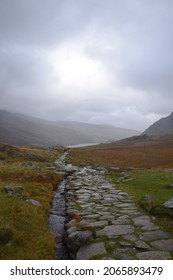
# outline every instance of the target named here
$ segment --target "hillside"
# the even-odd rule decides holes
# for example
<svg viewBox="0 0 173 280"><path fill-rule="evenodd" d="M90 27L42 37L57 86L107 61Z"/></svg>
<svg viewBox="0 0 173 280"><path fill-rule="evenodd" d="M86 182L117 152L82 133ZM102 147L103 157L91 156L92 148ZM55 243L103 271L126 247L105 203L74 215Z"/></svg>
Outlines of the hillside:
<svg viewBox="0 0 173 280"><path fill-rule="evenodd" d="M137 137L133 137L112 143L99 145L93 147L89 147L74 149L70 152L69 163L73 163L75 165L89 165L111 167L118 167L125 168L129 167L136 168L173 168L173 136L169 135L165 135L158 137L153 137L142 135Z"/></svg>
<svg viewBox="0 0 173 280"><path fill-rule="evenodd" d="M116 128L112 126L101 125L97 125L75 122L65 122L61 121L55 122L45 120L33 117L17 114L11 113L0 109L0 142L9 144L14 145L37 145L50 146L61 145L65 146L89 143L99 143L109 141L114 141L122 139L134 135L138 135L139 132L131 130L126 129Z"/></svg>
<svg viewBox="0 0 173 280"><path fill-rule="evenodd" d="M156 135L169 134L173 134L173 113L170 114L170 115L157 121L153 124L147 129L144 132L144 134L151 135Z"/></svg>
<svg viewBox="0 0 173 280"><path fill-rule="evenodd" d="M54 168L54 161L62 154L63 148L46 149L33 147L15 147L8 145L0 144L0 210L1 216L0 221L0 259L4 260L8 259L12 260L25 259L53 259L54 255L54 237L50 231L48 224L48 214L50 210L50 206L57 184L61 182L63 178L60 175L50 171L50 167Z"/></svg>

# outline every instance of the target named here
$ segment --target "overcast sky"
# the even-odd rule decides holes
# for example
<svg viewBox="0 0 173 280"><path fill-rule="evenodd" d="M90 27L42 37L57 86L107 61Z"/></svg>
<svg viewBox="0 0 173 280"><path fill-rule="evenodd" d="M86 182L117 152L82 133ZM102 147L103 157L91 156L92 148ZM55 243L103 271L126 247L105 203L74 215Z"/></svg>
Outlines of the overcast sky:
<svg viewBox="0 0 173 280"><path fill-rule="evenodd" d="M173 0L167 0L0 0L0 109L22 113L52 120L69 120L112 125L119 127L136 129L142 131L155 121L173 112Z"/></svg>

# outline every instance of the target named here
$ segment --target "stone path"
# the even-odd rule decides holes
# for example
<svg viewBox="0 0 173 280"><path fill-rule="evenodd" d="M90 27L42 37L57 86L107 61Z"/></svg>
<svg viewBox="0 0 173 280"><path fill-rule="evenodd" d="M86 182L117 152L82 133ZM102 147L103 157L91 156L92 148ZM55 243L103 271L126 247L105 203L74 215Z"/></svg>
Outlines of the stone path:
<svg viewBox="0 0 173 280"><path fill-rule="evenodd" d="M65 241L71 258L79 260L98 259L103 259L107 260L111 259L126 260L140 259L163 260L173 259L173 241L166 232L160 230L158 226L154 224L153 219L139 209L134 203L132 198L127 193L122 191L115 186L109 183L104 179L106 170L102 168L93 169L92 167L77 168L73 167L73 173L67 177L65 191L66 215L66 224L65 222L66 237ZM72 166L63 166L63 168L69 171Z"/></svg>

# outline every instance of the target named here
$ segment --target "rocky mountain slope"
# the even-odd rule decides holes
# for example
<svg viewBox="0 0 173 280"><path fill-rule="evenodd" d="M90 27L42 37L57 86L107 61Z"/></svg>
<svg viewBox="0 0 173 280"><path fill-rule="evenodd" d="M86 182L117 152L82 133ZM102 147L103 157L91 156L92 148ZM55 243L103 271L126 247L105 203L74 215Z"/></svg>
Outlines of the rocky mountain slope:
<svg viewBox="0 0 173 280"><path fill-rule="evenodd" d="M65 146L89 143L99 143L109 141L114 141L118 140L135 135L140 134L137 131L119 128L116 128L112 126L100 125L96 125L77 122L66 122L62 121L54 122L41 119L33 117L12 113L0 109L0 142L9 144L14 145L42 145L44 146L61 145Z"/></svg>
<svg viewBox="0 0 173 280"><path fill-rule="evenodd" d="M143 134L152 135L158 135L169 134L173 134L173 112L168 116L159 120L153 124L147 129L145 130Z"/></svg>

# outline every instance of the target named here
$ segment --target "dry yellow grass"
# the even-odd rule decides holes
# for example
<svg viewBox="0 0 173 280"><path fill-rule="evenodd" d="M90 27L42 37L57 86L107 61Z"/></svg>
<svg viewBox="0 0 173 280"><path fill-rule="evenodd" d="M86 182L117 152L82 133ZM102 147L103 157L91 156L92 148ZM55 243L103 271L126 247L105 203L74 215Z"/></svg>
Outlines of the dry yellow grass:
<svg viewBox="0 0 173 280"><path fill-rule="evenodd" d="M56 174L46 169L46 166L53 165L53 161L62 153L62 149L46 150L38 148L18 148L5 145L0 145L0 154L1 158L0 163L0 259L54 259L54 237L49 229L48 224L49 211L54 192L53 191L56 185L58 185L62 178ZM21 196L15 196L4 191L4 185L16 185L22 187ZM40 202L41 206L37 207L26 201L28 199L33 199ZM22 165L27 162L32 163L32 166L24 166Z"/></svg>
<svg viewBox="0 0 173 280"><path fill-rule="evenodd" d="M123 141L115 143L105 145L101 145L76 149L72 149L70 153L68 161L74 164L79 165L90 165L110 167L112 166L125 167L151 168L173 168L173 140L165 141L161 141L153 139L155 140L141 141Z"/></svg>

